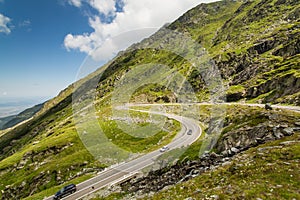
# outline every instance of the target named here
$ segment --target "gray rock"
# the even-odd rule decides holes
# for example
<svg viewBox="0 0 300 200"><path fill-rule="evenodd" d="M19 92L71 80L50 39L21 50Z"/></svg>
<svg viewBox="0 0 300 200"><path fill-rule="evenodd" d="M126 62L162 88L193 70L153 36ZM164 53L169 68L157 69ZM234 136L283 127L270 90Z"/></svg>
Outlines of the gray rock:
<svg viewBox="0 0 300 200"><path fill-rule="evenodd" d="M294 141L296 140L292 141L289 141L281 142L280 145L289 145L297 143L299 143L299 141Z"/></svg>
<svg viewBox="0 0 300 200"><path fill-rule="evenodd" d="M219 196L217 195L211 195L210 197L216 200L220 199L219 198Z"/></svg>
<svg viewBox="0 0 300 200"><path fill-rule="evenodd" d="M224 158L222 158L221 161L223 162L230 161L230 158L226 157Z"/></svg>
<svg viewBox="0 0 300 200"><path fill-rule="evenodd" d="M222 162L221 166L226 166L231 164L231 162L229 161L227 161L223 163Z"/></svg>
<svg viewBox="0 0 300 200"><path fill-rule="evenodd" d="M274 132L274 136L279 139L280 138L284 137L284 134L282 133L278 130L277 130L275 131Z"/></svg>
<svg viewBox="0 0 300 200"><path fill-rule="evenodd" d="M239 149L238 149L234 147L233 146L230 150L232 151L230 152L236 153L234 154L239 153Z"/></svg>
<svg viewBox="0 0 300 200"><path fill-rule="evenodd" d="M209 164L208 161L204 160L206 161L202 161L201 164L201 165L206 166Z"/></svg>
<svg viewBox="0 0 300 200"><path fill-rule="evenodd" d="M277 149L275 148L279 149L277 148L282 148L282 146L270 146L266 147L258 148L257 150L261 152L266 150L273 149Z"/></svg>
<svg viewBox="0 0 300 200"><path fill-rule="evenodd" d="M293 130L296 131L300 131L300 127L293 127Z"/></svg>
<svg viewBox="0 0 300 200"><path fill-rule="evenodd" d="M261 138L256 138L255 141L259 144L263 144L264 142L265 141Z"/></svg>
<svg viewBox="0 0 300 200"><path fill-rule="evenodd" d="M21 187L25 187L26 185L26 181L23 181L21 185Z"/></svg>
<svg viewBox="0 0 300 200"><path fill-rule="evenodd" d="M222 157L223 156L227 156L228 154L226 150L225 150L221 152Z"/></svg>
<svg viewBox="0 0 300 200"><path fill-rule="evenodd" d="M294 134L294 130L291 128L284 128L283 131L284 134L289 136Z"/></svg>
<svg viewBox="0 0 300 200"><path fill-rule="evenodd" d="M191 171L191 174L196 175L196 174L200 174L200 171L195 169Z"/></svg>
<svg viewBox="0 0 300 200"><path fill-rule="evenodd" d="M214 152L213 152L210 154L211 158L217 158L219 155Z"/></svg>
<svg viewBox="0 0 300 200"><path fill-rule="evenodd" d="M280 127L284 128L288 128L288 125L286 124L281 124Z"/></svg>
<svg viewBox="0 0 300 200"><path fill-rule="evenodd" d="M194 194L198 194L202 192L202 190L201 189L197 189L194 193Z"/></svg>
<svg viewBox="0 0 300 200"><path fill-rule="evenodd" d="M231 157L232 153L231 150L227 150L227 155L230 155Z"/></svg>

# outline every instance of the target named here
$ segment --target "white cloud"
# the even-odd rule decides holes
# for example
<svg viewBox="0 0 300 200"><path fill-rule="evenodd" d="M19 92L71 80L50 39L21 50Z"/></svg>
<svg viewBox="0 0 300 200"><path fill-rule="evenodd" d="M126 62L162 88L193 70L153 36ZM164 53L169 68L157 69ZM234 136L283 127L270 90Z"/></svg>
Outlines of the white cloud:
<svg viewBox="0 0 300 200"><path fill-rule="evenodd" d="M94 8L98 10L99 13L104 13L102 14L108 15L115 12L116 11L115 4L116 3L115 0L89 0L89 4Z"/></svg>
<svg viewBox="0 0 300 200"><path fill-rule="evenodd" d="M92 42L90 38L87 34L81 35L77 35L73 36L72 34L68 34L65 38L65 39L64 43L68 51L69 50L74 49L78 49L82 52L84 52L89 53L92 49L90 43Z"/></svg>
<svg viewBox="0 0 300 200"><path fill-rule="evenodd" d="M8 34L12 32L11 31L9 27L8 28L8 24L11 20L11 19L7 17L0 13L0 33L4 33Z"/></svg>
<svg viewBox="0 0 300 200"><path fill-rule="evenodd" d="M82 0L68 0L69 4L74 5L76 7L81 7L82 3Z"/></svg>
<svg viewBox="0 0 300 200"><path fill-rule="evenodd" d="M145 38L145 37L149 36L158 29L156 28L142 28L144 29L139 29L126 32L124 32L114 37L110 38L108 38L104 41L103 41L101 45L95 49L91 49L90 54L93 59L97 61L106 61L110 59L114 56L121 50L125 49L126 48L137 41L137 39Z"/></svg>
<svg viewBox="0 0 300 200"><path fill-rule="evenodd" d="M65 37L64 44L68 50L77 49L90 55L93 49L102 45L106 47L108 39L129 31L155 27L155 29L148 29L152 31L142 34L138 31L139 35L136 35L132 32L131 38L127 38L131 43L139 41L146 36L148 36L166 23L171 22L183 14L183 13L202 2L210 2L214 0L210 0L157 0L124 0L123 12L116 12L115 4L115 0L88 0L88 2L92 7L97 9L102 14L108 15L113 13L115 16L114 20L108 24L102 22L99 16L94 16L89 18L89 24L95 31L91 33L85 33L81 35L75 35L69 34ZM114 47L110 50L114 49L115 53L123 48L127 47L131 44L123 45L114 44ZM102 55L92 55L96 57Z"/></svg>

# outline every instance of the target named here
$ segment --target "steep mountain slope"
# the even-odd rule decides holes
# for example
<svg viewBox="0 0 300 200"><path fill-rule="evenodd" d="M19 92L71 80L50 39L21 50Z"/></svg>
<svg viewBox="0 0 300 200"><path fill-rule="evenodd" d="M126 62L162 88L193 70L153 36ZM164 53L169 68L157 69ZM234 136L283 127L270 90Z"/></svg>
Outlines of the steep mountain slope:
<svg viewBox="0 0 300 200"><path fill-rule="evenodd" d="M2 128L4 124L5 124L11 120L14 119L15 115L10 115L12 116L8 116L6 117L0 118L0 127L1 131L3 128Z"/></svg>
<svg viewBox="0 0 300 200"><path fill-rule="evenodd" d="M220 140L212 152L203 154L199 159L199 148L201 140L193 144L181 157L180 161L173 165L151 172L146 175L131 179L113 187L107 188L95 194L90 195L88 199L179 199L259 199L299 199L299 162L300 122L294 124L295 117L300 117L299 113L290 113L282 111L267 111L257 108L247 108L241 105L235 105L227 107L231 114L228 119L223 131L224 136L220 138ZM288 129L296 131L287 133ZM234 114L237 110L238 116Z"/></svg>
<svg viewBox="0 0 300 200"><path fill-rule="evenodd" d="M299 192L299 153L300 149L299 142L299 133L294 135L253 148L235 156L214 170L208 170L195 178L183 183L180 183L161 192L147 196L139 199L203 199L289 199L297 199L300 197ZM196 176L198 168L190 166L190 169ZM114 195L106 199L118 199Z"/></svg>
<svg viewBox="0 0 300 200"><path fill-rule="evenodd" d="M97 134L99 130L89 124L90 117L94 117L105 132L108 142L102 146L104 151L110 143L123 148L119 153L121 161L127 152L135 153L146 152L164 145L171 140L179 125L169 120L167 126L161 131L149 138L135 138L119 129L113 117L112 102L114 95L114 90L122 78L147 66L153 76L159 71L158 82L150 82L137 88L130 97L130 102L182 102L180 89L192 87L193 93L197 99L188 98L185 102L211 101L216 94L216 101L226 98L230 101L244 100L251 102L258 102L285 103L299 105L300 85L299 63L300 59L299 45L300 33L300 5L298 0L269 0L239 1L226 0L208 4L201 4L188 12L174 22L165 26L154 35L120 53L116 58L95 72L73 84L63 91L55 98L46 103L40 111L34 115L32 120L11 130L0 137L0 186L2 199L16 199L28 197L34 199L41 199L45 196L50 196L63 184L71 182L77 183L92 176L112 162L106 158L95 158L85 147L78 126L86 126L88 132ZM227 129L246 129L246 126L266 126L267 117L261 109L252 117L248 115L251 109L245 107L249 112L237 117L238 124L243 126L230 126L230 119L226 125ZM297 115L287 112L274 111L274 116L280 116L287 121L285 126L291 127L298 119ZM144 120L145 116L136 113L132 113L140 125L145 126L150 122ZM95 105L95 116L90 116L87 111L91 105ZM218 85L224 85L225 93L213 88ZM229 116L234 118L236 110L229 108ZM210 120L206 118L204 122L209 130ZM75 116L82 116L79 121ZM178 79L171 81L179 74ZM135 74L138 82L139 74ZM217 78L222 76L222 82ZM216 82L211 81L216 76ZM273 123L279 123L277 118ZM215 69L212 73L209 68ZM158 65L167 67L154 67Z"/></svg>
<svg viewBox="0 0 300 200"><path fill-rule="evenodd" d="M264 0L262 1L247 1L236 10L227 18L225 22L214 18L219 15L221 6L212 4L194 9L172 24L171 28L187 30L199 42L205 46L215 61L222 73L223 78L227 80L230 87L226 98L230 101L234 101L244 98L257 101L266 102L284 102L299 105L299 34L299 1L286 1ZM227 8L234 8L230 4Z"/></svg>
<svg viewBox="0 0 300 200"><path fill-rule="evenodd" d="M0 121L0 130L5 129L12 127L17 124L30 118L38 112L43 106L43 104L39 104L27 109L16 115L7 117L5 118L1 118Z"/></svg>

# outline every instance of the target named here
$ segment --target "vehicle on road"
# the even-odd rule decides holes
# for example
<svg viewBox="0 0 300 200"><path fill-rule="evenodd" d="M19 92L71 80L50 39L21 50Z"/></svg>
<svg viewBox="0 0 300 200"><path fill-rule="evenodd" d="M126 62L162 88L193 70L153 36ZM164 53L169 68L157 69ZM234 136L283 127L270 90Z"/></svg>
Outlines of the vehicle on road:
<svg viewBox="0 0 300 200"><path fill-rule="evenodd" d="M190 128L187 133L187 135L191 135L192 134L192 130Z"/></svg>
<svg viewBox="0 0 300 200"><path fill-rule="evenodd" d="M76 192L76 185L74 184L70 184L64 187L55 194L53 198L55 200L57 200L67 196L75 192Z"/></svg>
<svg viewBox="0 0 300 200"><path fill-rule="evenodd" d="M170 148L166 146L163 147L160 149L160 152L164 152L168 150Z"/></svg>
<svg viewBox="0 0 300 200"><path fill-rule="evenodd" d="M272 108L271 104L267 103L265 105L265 109L268 110L272 110Z"/></svg>

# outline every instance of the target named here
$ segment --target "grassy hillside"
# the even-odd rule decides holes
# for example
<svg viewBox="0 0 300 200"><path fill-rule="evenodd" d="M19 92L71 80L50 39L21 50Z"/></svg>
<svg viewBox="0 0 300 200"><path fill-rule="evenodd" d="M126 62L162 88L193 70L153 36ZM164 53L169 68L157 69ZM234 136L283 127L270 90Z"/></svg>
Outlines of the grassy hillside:
<svg viewBox="0 0 300 200"><path fill-rule="evenodd" d="M261 108L252 107L241 105L226 106L228 111L222 133L216 146L210 154L203 155L199 159L199 152L202 143L205 137L203 137L192 145L181 155L180 159L175 165L166 167L149 173L143 177L138 177L114 187L107 188L89 197L91 199L188 199L254 199L258 198L265 199L295 199L299 198L298 186L299 182L298 168L300 135L299 128L299 113L279 110L267 111ZM277 135L280 128L293 127L295 133L289 136ZM233 146L239 153L224 154L224 149L231 150ZM200 105L202 111L211 109L215 106L207 105ZM204 121L208 119L206 114L202 112L199 117ZM265 133L265 137L260 137Z"/></svg>
<svg viewBox="0 0 300 200"><path fill-rule="evenodd" d="M9 116L1 118L0 119L0 129L3 130L3 125L4 125L11 120L15 118L15 115L11 115L13 116Z"/></svg>
<svg viewBox="0 0 300 200"><path fill-rule="evenodd" d="M299 138L299 134L279 140L275 142L270 142L258 147L254 148L234 157L232 161L227 163L223 167L207 172L196 178L154 195L151 197L143 198L146 199L184 199L188 198L193 199L272 199L296 199L300 198L299 193L300 176L299 175L299 157L300 153Z"/></svg>
<svg viewBox="0 0 300 200"><path fill-rule="evenodd" d="M40 199L51 194L61 185L85 179L102 170L105 166L128 157L132 153L138 154L148 152L169 142L179 128L179 124L169 119L165 119L168 123L151 137L141 138L129 134L119 127L150 127L147 131L158 128L154 121L146 121L150 117L135 113L128 114L135 120L130 121L119 112L114 117L114 105L126 103L127 94L131 94L128 101L133 102L193 102L209 101L217 95L217 101L226 97L228 101L267 102L300 105L299 97L300 91L299 68L300 54L300 31L299 0L270 0L236 1L226 0L208 4L201 4L188 12L174 22L164 27L150 37L130 47L100 69L68 87L53 99L47 102L39 112L35 114L32 120L11 130L0 137L0 189L2 198L25 198ZM230 109L229 114L232 121L239 119L241 124L254 125L261 122L261 115L259 114L244 118L234 114L238 110ZM99 150L117 152L116 160L110 160L106 157L94 157L91 152ZM200 119L209 130L210 113ZM115 91L122 93L124 98L116 99ZM129 86L125 87L127 83L121 79L125 77L130 77ZM223 84L224 93L214 89ZM230 126L226 129L236 130L240 127ZM99 127L104 131L99 137ZM86 141L93 145L86 148ZM144 85L134 84L141 81ZM191 96L184 94L189 91ZM89 132L89 137L83 137Z"/></svg>

